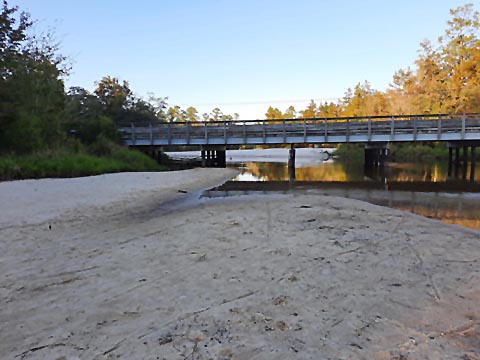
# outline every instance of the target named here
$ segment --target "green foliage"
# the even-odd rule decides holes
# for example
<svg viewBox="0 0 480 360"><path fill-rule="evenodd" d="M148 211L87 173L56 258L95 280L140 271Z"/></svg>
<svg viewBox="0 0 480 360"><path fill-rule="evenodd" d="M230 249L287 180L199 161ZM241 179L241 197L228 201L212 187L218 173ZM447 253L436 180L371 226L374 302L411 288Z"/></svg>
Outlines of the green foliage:
<svg viewBox="0 0 480 360"><path fill-rule="evenodd" d="M7 126L4 130L2 138L2 148L7 149L14 149L18 153L23 154L44 148L46 145L42 140L41 132L42 132L41 120L36 116L28 113L24 111L20 111L16 116L16 120Z"/></svg>
<svg viewBox="0 0 480 360"><path fill-rule="evenodd" d="M68 70L64 64L65 58L58 53L58 45L53 42L51 33L38 36L29 35L27 31L32 27L30 16L26 13L17 14L18 7L9 7L5 0L1 9L0 22L0 151L7 152L15 151L21 153L48 147L53 147L61 143L63 139L61 132L60 121L63 115L64 97L64 87L61 77L66 74Z"/></svg>
<svg viewBox="0 0 480 360"><path fill-rule="evenodd" d="M390 150L389 150L391 157L394 161L424 161L440 159L444 159L448 157L448 151L445 144L439 143L424 143L420 144L400 143L390 144ZM363 160L364 154L364 144L340 144L334 154L341 159Z"/></svg>
<svg viewBox="0 0 480 360"><path fill-rule="evenodd" d="M363 159L364 155L364 146L365 145L361 144L341 143L337 148L334 154L334 156L338 157L342 159L349 159L358 160Z"/></svg>
<svg viewBox="0 0 480 360"><path fill-rule="evenodd" d="M119 148L118 144L117 144L113 142L103 134L101 134L96 137L95 141L88 146L88 152L94 155L101 156L110 156L116 150Z"/></svg>
<svg viewBox="0 0 480 360"><path fill-rule="evenodd" d="M420 144L416 144L396 143L391 145L390 150L391 157L396 161L405 161L420 160L425 161L439 159L443 159L448 158L448 151L445 145L440 143Z"/></svg>
<svg viewBox="0 0 480 360"><path fill-rule="evenodd" d="M108 156L97 156L81 152L77 153L64 151L39 153L30 155L5 157L0 159L0 180L11 180L35 178L56 177L74 177L95 175L107 173L124 172L153 171L163 171L168 169L158 164L152 159L145 155L137 151L117 148Z"/></svg>
<svg viewBox="0 0 480 360"><path fill-rule="evenodd" d="M118 143L119 137L116 126L112 119L106 116L100 116L96 118L87 118L80 121L76 123L70 123L71 129L75 129L75 135L82 143L87 144L92 144L100 140L104 140Z"/></svg>

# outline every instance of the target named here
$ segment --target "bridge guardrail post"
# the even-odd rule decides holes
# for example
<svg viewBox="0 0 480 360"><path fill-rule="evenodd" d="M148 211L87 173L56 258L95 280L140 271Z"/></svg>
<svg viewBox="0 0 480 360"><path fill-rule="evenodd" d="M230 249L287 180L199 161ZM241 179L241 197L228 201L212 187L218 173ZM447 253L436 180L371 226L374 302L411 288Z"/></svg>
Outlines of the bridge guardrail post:
<svg viewBox="0 0 480 360"><path fill-rule="evenodd" d="M414 120L413 137L413 141L416 141L417 137L417 123L418 117L416 116L414 116Z"/></svg>
<svg viewBox="0 0 480 360"><path fill-rule="evenodd" d="M438 115L437 122L437 140L439 141L441 140L442 126L442 120L441 115Z"/></svg>
<svg viewBox="0 0 480 360"><path fill-rule="evenodd" d="M133 122L131 124L131 128L132 130L131 131L132 145L136 145L135 127L135 126Z"/></svg>
<svg viewBox="0 0 480 360"><path fill-rule="evenodd" d="M266 123L264 119L263 121L263 142L265 145L266 141Z"/></svg>
<svg viewBox="0 0 480 360"><path fill-rule="evenodd" d="M227 124L226 120L224 120L223 124L224 136L224 140L226 146L227 143Z"/></svg>
<svg viewBox="0 0 480 360"><path fill-rule="evenodd" d="M171 145L171 121L169 121L168 124L168 144Z"/></svg>
<svg viewBox="0 0 480 360"><path fill-rule="evenodd" d="M395 128L395 118L393 115L391 118L390 135L390 140L392 141L394 140Z"/></svg>
<svg viewBox="0 0 480 360"><path fill-rule="evenodd" d="M307 141L307 132L306 119L304 119L303 124L303 131L304 143L308 142Z"/></svg>
<svg viewBox="0 0 480 360"><path fill-rule="evenodd" d="M368 133L367 138L368 136L368 140L370 143L372 136L372 124L371 117L368 117Z"/></svg>
<svg viewBox="0 0 480 360"><path fill-rule="evenodd" d="M349 142L349 134L350 136L349 132L350 128L349 130L350 119L348 117L346 120L346 142Z"/></svg>
<svg viewBox="0 0 480 360"><path fill-rule="evenodd" d="M149 122L149 133L150 145L153 145L153 130L151 122Z"/></svg>
<svg viewBox="0 0 480 360"><path fill-rule="evenodd" d="M205 142L206 146L208 143L208 126L207 122L204 123L204 128Z"/></svg>
<svg viewBox="0 0 480 360"><path fill-rule="evenodd" d="M324 119L324 141L327 142L328 140L328 124L327 119Z"/></svg>
<svg viewBox="0 0 480 360"><path fill-rule="evenodd" d="M243 141L245 145L247 142L246 124L246 121L243 121Z"/></svg>

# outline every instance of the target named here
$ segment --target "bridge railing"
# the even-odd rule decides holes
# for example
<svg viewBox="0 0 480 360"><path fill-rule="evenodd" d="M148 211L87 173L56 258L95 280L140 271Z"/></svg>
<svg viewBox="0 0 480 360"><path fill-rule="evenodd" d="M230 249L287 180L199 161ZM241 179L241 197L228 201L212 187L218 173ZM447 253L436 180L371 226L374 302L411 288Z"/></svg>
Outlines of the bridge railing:
<svg viewBox="0 0 480 360"><path fill-rule="evenodd" d="M441 114L433 115L409 115L357 117L321 118L266 120L225 121L201 122L176 122L140 123L125 125L119 128L125 142L131 145L138 145L157 144L166 145L238 144L286 143L291 142L308 142L314 139L321 139L325 142L333 142L341 138L346 142L363 141L369 141L380 134L383 138L392 140L399 139L402 135L409 136L414 142L419 136L427 134L433 139L441 140L445 134L459 134L462 140L467 133L480 133L480 114L465 114L461 115Z"/></svg>

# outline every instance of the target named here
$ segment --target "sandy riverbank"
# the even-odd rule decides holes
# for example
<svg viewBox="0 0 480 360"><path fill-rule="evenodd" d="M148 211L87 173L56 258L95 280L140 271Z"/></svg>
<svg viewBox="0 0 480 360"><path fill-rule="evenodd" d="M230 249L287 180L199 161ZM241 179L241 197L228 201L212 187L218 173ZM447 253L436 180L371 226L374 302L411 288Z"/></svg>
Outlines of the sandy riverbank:
<svg viewBox="0 0 480 360"><path fill-rule="evenodd" d="M480 237L473 232L358 201L329 196L285 195L194 201L177 189L190 191L211 185L225 177L227 170L204 169L184 172L180 181L176 173L165 173L158 183L143 187L139 178L131 192L104 194L99 187L88 188L88 181L72 179L76 186L61 195L76 199L91 196L75 211L59 196L45 199L35 210L10 210L11 205L1 201L0 259L0 359L180 359L328 359L395 359L450 358L477 359L480 352ZM21 192L5 194L5 188L20 189L21 185L5 183L0 188L1 197L9 196L25 206L29 203ZM40 180L36 192L47 193ZM174 198L179 200L174 203L160 203Z"/></svg>

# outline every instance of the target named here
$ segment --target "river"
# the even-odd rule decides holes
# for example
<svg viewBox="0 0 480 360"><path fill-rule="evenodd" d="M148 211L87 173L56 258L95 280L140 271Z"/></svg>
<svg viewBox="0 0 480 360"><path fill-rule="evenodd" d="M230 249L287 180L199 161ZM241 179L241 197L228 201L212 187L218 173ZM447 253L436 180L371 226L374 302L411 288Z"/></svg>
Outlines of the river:
<svg viewBox="0 0 480 360"><path fill-rule="evenodd" d="M476 179L470 182L470 165L465 174L467 180L461 180L464 175L461 167L457 169L455 178L455 168L452 169L452 175L448 177L448 164L442 161L389 163L384 167L364 168L362 159L346 161L337 160L330 156L332 149L296 149L295 179L292 183L287 164L289 149L266 149L264 150L236 150L227 152L228 166L239 169L240 174L228 182L203 194L206 198L257 194L274 192L279 193L299 192L303 193L341 196L409 212L422 216L473 229L480 230L480 181ZM475 174L480 174L480 167L475 170Z"/></svg>

